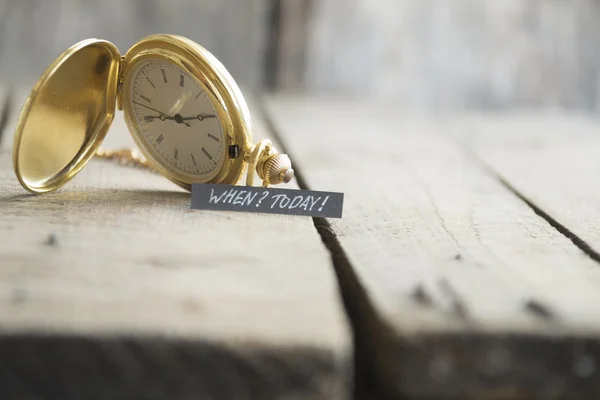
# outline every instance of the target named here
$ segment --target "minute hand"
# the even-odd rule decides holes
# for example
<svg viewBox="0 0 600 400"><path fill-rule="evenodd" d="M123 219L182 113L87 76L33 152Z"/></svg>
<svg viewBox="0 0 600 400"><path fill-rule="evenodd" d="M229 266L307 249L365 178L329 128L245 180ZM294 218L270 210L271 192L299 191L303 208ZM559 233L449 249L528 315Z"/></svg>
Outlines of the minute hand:
<svg viewBox="0 0 600 400"><path fill-rule="evenodd" d="M134 101L133 102L133 103L151 110L156 112L165 116L166 119L169 119L174 120L174 117L170 116L167 114L153 108L141 103Z"/></svg>
<svg viewBox="0 0 600 400"><path fill-rule="evenodd" d="M132 102L140 106L147 108L160 114L164 116L165 119L173 120L177 122L178 123L182 123L189 127L191 126L187 123L183 122L183 119L177 114L173 117L168 115L168 114L162 112L146 105L135 101Z"/></svg>

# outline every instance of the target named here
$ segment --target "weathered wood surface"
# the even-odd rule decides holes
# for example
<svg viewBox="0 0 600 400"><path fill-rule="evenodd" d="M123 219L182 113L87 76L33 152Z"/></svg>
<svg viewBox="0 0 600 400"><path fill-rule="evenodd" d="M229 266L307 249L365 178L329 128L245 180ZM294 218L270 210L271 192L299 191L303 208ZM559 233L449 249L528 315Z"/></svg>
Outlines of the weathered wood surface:
<svg viewBox="0 0 600 400"><path fill-rule="evenodd" d="M592 339L600 333L600 269L598 264L487 171L447 134L447 122L428 115L405 114L392 105L330 99L275 96L267 100L269 113L307 188L343 191L346 195L344 218L340 220L316 221L322 235L334 253L334 259L356 337L357 370L367 370L386 395L413 398L458 398L489 399L512 398L594 398L600 395L599 375L600 344ZM380 319L364 304L362 286Z"/></svg>
<svg viewBox="0 0 600 400"><path fill-rule="evenodd" d="M596 261L600 262L600 189L598 185L598 177L600 173L600 122L596 116L578 113L564 114L553 112L515 112L502 117L483 114L449 120L448 126L487 166L511 185L513 189L553 219L559 228Z"/></svg>
<svg viewBox="0 0 600 400"><path fill-rule="evenodd" d="M130 398L177 399L345 399L351 358L346 326L328 253L309 218L189 211L190 197L163 177L145 170L117 165L108 161L94 160L68 185L56 193L38 196L26 194L13 175L10 151L5 147L0 153L0 395L4 399L40 398L49 399L121 399ZM110 148L133 144L119 113L104 143ZM273 137L257 117L255 136Z"/></svg>
<svg viewBox="0 0 600 400"><path fill-rule="evenodd" d="M260 86L264 77L264 58L268 43L269 28L268 13L270 1L264 0L172 0L166 1L152 0L137 1L131 0L57 0L53 1L37 0L0 0L0 82L28 81L37 78L54 58L72 45L81 40L93 37L113 41L123 54L136 42L146 35L158 33L169 33L183 35L206 47L220 59L239 82L249 86Z"/></svg>
<svg viewBox="0 0 600 400"><path fill-rule="evenodd" d="M460 0L448 1L426 0L320 0L303 2L312 6L307 22L309 35L302 51L306 54L304 85L311 91L328 91L349 93L378 98L393 99L408 106L426 109L501 108L527 105L554 106L598 110L600 106L600 60L597 49L600 45L600 5L595 0L563 1L525 0Z"/></svg>

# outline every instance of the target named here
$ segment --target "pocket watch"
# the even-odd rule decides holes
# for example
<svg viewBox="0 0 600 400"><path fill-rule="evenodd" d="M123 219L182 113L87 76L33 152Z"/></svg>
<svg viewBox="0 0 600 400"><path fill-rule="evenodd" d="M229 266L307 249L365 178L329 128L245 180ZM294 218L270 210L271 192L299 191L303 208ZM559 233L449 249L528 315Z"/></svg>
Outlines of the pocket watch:
<svg viewBox="0 0 600 400"><path fill-rule="evenodd" d="M214 183L237 184L246 172L246 185L253 185L255 171L264 186L290 181L294 174L288 155L278 153L268 139L252 144L251 117L242 93L224 66L206 49L184 37L160 34L147 37L137 43L122 57L116 46L105 40L89 39L75 44L56 59L37 82L22 109L17 125L13 150L13 162L16 175L22 186L33 193L46 193L60 188L76 175L94 155L128 161L151 168L189 191L193 183ZM108 131L117 107L123 111L127 126L139 150L108 151L98 148Z"/></svg>

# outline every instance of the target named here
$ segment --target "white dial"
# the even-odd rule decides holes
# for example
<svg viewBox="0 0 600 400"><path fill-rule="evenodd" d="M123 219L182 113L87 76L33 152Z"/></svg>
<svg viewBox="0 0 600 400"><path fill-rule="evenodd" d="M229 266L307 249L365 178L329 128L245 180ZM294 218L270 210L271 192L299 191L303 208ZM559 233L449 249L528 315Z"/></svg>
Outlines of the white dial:
<svg viewBox="0 0 600 400"><path fill-rule="evenodd" d="M222 165L225 154L224 134L219 116L203 88L188 74L176 65L162 60L157 59L143 62L133 71L133 80L129 86L131 107L134 111L134 117L141 131L138 136L142 148L147 151L149 157L176 176L185 176L187 181L205 182L215 176Z"/></svg>

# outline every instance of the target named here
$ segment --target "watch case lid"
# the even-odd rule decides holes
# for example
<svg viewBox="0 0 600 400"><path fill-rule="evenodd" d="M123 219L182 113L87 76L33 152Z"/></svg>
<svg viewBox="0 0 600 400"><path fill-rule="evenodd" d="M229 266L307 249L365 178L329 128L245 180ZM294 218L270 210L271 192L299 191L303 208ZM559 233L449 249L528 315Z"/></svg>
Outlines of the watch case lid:
<svg viewBox="0 0 600 400"><path fill-rule="evenodd" d="M105 136L114 117L119 79L119 67L121 56L117 48L110 42L96 39L87 39L76 44L59 56L45 71L32 90L22 109L17 125L13 150L13 162L16 175L23 187L34 193L50 192L60 188L76 175L94 155Z"/></svg>

